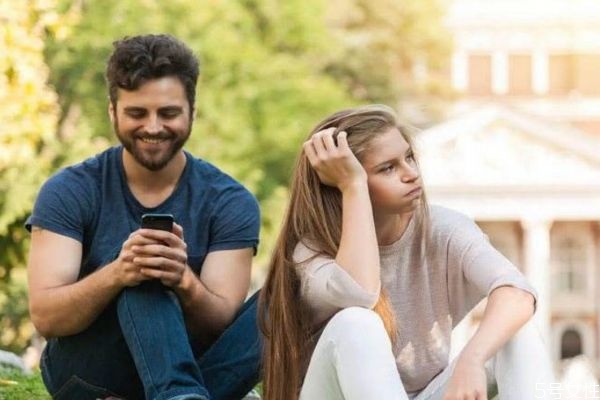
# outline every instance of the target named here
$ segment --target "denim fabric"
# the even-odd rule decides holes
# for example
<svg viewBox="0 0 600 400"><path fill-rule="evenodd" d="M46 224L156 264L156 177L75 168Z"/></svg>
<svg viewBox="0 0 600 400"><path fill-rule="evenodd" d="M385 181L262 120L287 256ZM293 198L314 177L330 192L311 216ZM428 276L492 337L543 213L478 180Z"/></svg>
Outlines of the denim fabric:
<svg viewBox="0 0 600 400"><path fill-rule="evenodd" d="M111 396L130 400L141 399L165 400L184 399L240 399L258 382L261 347L256 319L257 293L245 303L234 321L210 348L196 358L189 342L179 304L173 294L157 282L148 282L139 286L126 289L119 297L87 330L77 335L50 340L42 358L42 376L47 387L54 399L63 400L73 399L82 400L104 398Z"/></svg>
<svg viewBox="0 0 600 400"><path fill-rule="evenodd" d="M235 321L199 359L199 366L202 372L204 380L212 399L241 399L260 381L260 361L262 354L262 342L260 333L257 323L257 303L259 291L244 304Z"/></svg>

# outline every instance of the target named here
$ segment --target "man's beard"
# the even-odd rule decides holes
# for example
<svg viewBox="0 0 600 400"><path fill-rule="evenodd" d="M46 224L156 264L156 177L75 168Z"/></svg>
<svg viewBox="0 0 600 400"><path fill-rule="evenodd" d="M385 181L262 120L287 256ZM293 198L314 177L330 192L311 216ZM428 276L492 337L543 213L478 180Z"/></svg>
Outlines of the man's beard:
<svg viewBox="0 0 600 400"><path fill-rule="evenodd" d="M119 128L117 119L116 118L113 125L116 134L123 147L129 152L140 165L151 171L158 171L164 168L175 156L182 148L189 138L191 131L191 121L188 127L187 131L184 136L179 136L175 133L163 130L158 133L150 135L143 131L137 131L126 134L122 134ZM147 151L141 150L137 145L138 141L146 137L152 139L163 139L169 142L170 146L166 152L154 155L157 157L149 156Z"/></svg>

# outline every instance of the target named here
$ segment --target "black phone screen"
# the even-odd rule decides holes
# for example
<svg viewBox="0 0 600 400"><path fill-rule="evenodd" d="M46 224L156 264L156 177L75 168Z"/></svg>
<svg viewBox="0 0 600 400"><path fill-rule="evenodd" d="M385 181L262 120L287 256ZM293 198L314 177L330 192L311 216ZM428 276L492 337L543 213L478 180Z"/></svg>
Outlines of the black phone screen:
<svg viewBox="0 0 600 400"><path fill-rule="evenodd" d="M141 228L150 229L162 230L171 232L173 227L174 220L173 215L169 214L143 214L142 219Z"/></svg>

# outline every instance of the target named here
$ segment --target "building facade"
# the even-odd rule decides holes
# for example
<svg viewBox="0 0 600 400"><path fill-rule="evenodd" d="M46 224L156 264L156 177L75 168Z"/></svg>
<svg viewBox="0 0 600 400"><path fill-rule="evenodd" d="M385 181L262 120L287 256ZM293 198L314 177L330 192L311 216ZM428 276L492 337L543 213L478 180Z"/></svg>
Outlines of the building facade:
<svg viewBox="0 0 600 400"><path fill-rule="evenodd" d="M431 201L459 210L474 218L496 247L528 276L540 295L535 317L555 362L583 354L600 370L600 23L600 1L529 0L456 0L450 8L447 23L454 37L454 51L451 64L450 83L461 96L451 108L448 120L421 133L417 141L424 178ZM467 339L481 315L479 306L455 332L459 342Z"/></svg>

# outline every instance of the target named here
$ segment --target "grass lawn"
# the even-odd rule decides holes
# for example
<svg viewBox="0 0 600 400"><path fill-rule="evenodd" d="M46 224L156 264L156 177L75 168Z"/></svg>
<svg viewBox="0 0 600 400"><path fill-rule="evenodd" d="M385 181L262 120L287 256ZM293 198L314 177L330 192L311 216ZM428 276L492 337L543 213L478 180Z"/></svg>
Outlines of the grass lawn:
<svg viewBox="0 0 600 400"><path fill-rule="evenodd" d="M15 369L0 367L0 400L49 400L51 399L44 386L39 372L32 375L24 375Z"/></svg>
<svg viewBox="0 0 600 400"><path fill-rule="evenodd" d="M51 400L51 399L44 386L39 372L32 375L27 376L14 369L9 369L0 367L0 400ZM495 387L491 387L489 391L490 399L497 400L497 391ZM260 384L255 389L259 394L261 391Z"/></svg>
<svg viewBox="0 0 600 400"><path fill-rule="evenodd" d="M47 392L43 384L41 376L39 372L29 375L25 375L13 368L5 368L0 366L0 400L51 400L50 396ZM256 389L260 394L260 385L259 384Z"/></svg>

